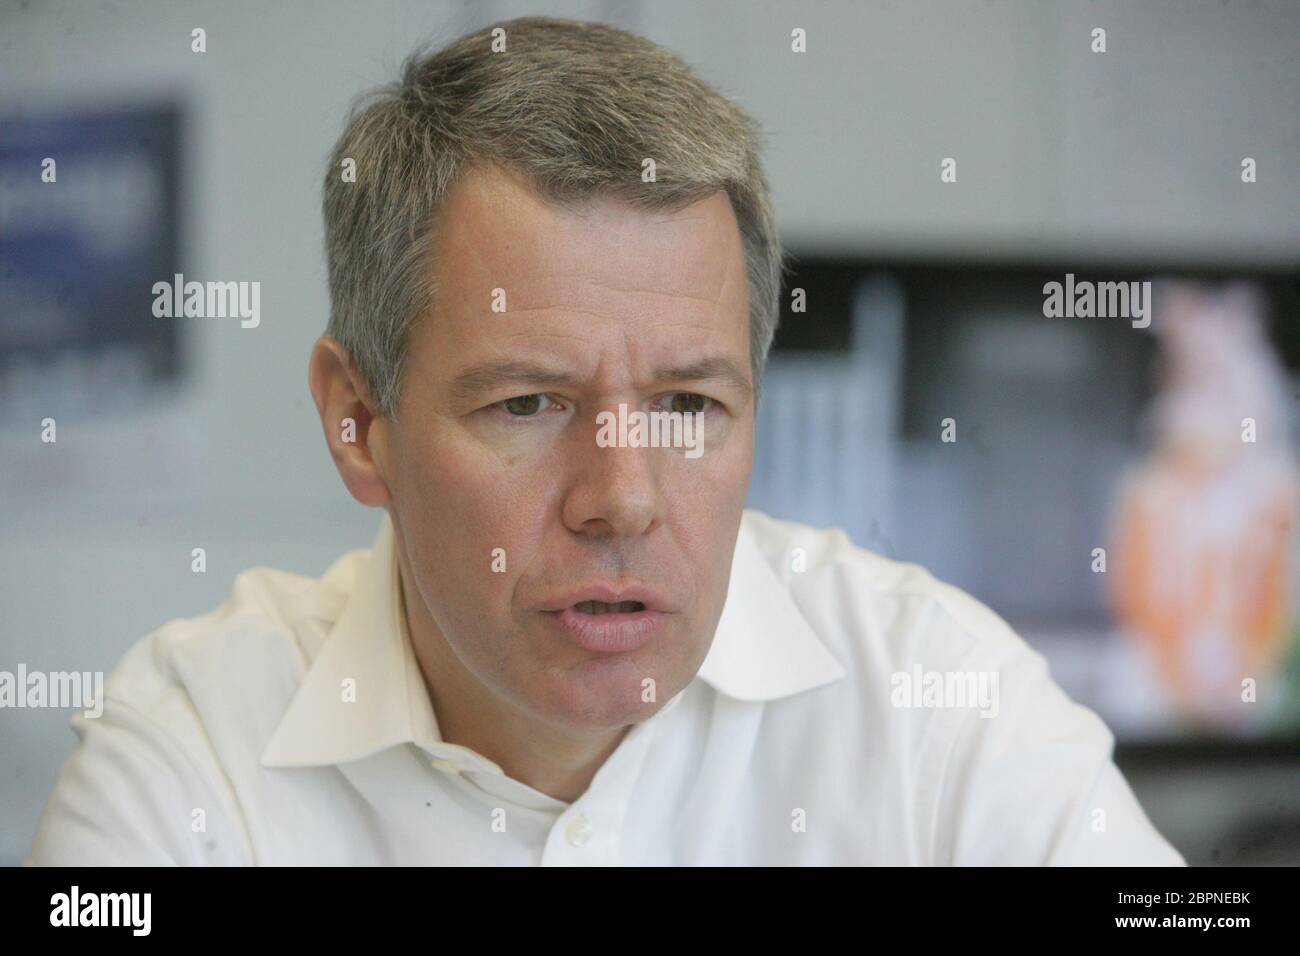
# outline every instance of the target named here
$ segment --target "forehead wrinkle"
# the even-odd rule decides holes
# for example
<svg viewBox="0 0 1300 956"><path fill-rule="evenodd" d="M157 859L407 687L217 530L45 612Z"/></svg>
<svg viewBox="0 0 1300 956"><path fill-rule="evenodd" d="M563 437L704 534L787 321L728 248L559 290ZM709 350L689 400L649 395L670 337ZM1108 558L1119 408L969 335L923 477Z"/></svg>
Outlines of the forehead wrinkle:
<svg viewBox="0 0 1300 956"><path fill-rule="evenodd" d="M504 328L503 335L511 340L544 339L572 340L578 342L588 351L599 346L593 340L594 329L589 329L573 333L525 328ZM634 330L627 322L620 322L625 344L629 346L627 351L632 352L629 338L634 331L640 333L657 332L680 328L684 328L709 333L709 339L713 342L716 328L703 320L689 319L682 319L678 321L655 322L648 328L638 328ZM606 315L596 315L597 318L606 319Z"/></svg>
<svg viewBox="0 0 1300 956"><path fill-rule="evenodd" d="M509 336L509 340L553 339L578 343L583 351L577 357L568 349L546 356L538 355L536 351L516 359L509 357L509 352L497 359L488 359L471 368L499 366L550 366L555 370L553 376L539 375L537 379L554 378L559 385L561 379L568 379L563 383L601 390L607 390L629 385L638 389L653 387L661 380L697 377L697 365L731 366L735 374L729 374L724 367L711 374L707 367L698 372L699 377L728 381L747 395L753 393L747 377L748 361L731 361L725 351L715 353L709 362L697 363L692 357L678 358L672 355L653 357L658 349L635 340L633 329L625 324L621 329L622 348L609 349L610 342L596 346L596 368L589 374L582 368L594 349L591 335L518 329ZM690 349L694 354L701 348L712 351L715 344L711 339L708 345L697 344Z"/></svg>
<svg viewBox="0 0 1300 956"><path fill-rule="evenodd" d="M577 333L569 333L558 331L546 331L530 329L508 330L508 338L513 339L531 339L535 338L550 339L574 340L586 346L590 346L591 342L590 336Z"/></svg>
<svg viewBox="0 0 1300 956"><path fill-rule="evenodd" d="M717 296L714 302L714 308L710 318L710 327L716 328L719 324L719 318L724 298L724 294L732 280L733 269L726 269L723 275ZM744 319L746 341L749 336L749 320L748 311L746 307Z"/></svg>
<svg viewBox="0 0 1300 956"><path fill-rule="evenodd" d="M617 285L589 275L556 274L540 270L510 283L518 290L526 291L529 283L550 287L545 290L563 297L567 293L580 300L604 297L581 294L578 289L583 286L590 286L620 295L665 297L683 300L705 302L716 307L728 280L724 275L717 292L712 295L700 295L685 291L660 289L637 286ZM530 307L534 309L553 308L572 308L560 302L551 305ZM572 311L582 311L574 306Z"/></svg>
<svg viewBox="0 0 1300 956"><path fill-rule="evenodd" d="M588 282L614 292L638 295L653 295L702 301L716 305L723 287L719 287L719 292L713 296L694 295L689 293L646 288L614 285L594 278L586 278Z"/></svg>
<svg viewBox="0 0 1300 956"><path fill-rule="evenodd" d="M515 308L507 310L506 315L524 315L529 313L542 312L552 313L556 312L579 315L586 315L599 319L609 319L614 318L608 314L585 309L560 305L548 305L528 308ZM536 334L549 334L547 333L532 333ZM553 333L558 335L561 333Z"/></svg>

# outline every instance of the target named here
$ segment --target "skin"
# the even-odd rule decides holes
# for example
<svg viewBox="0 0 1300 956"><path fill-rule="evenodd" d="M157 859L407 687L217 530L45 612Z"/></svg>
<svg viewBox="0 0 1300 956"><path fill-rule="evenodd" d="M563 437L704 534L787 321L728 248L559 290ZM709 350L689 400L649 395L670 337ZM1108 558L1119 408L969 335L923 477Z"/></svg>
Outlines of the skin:
<svg viewBox="0 0 1300 956"><path fill-rule="evenodd" d="M316 342L308 376L333 459L350 493L363 505L387 508L393 521L407 624L443 737L495 761L507 774L559 800L575 801L633 725L653 715L692 680L708 652L723 606L753 458L754 418L744 257L731 203L721 192L675 212L639 210L607 197L567 209L547 204L512 173L487 166L466 174L447 196L433 254L438 290L432 309L412 329L396 422L379 416L345 349L328 337ZM652 641L632 652L598 653L579 647L545 612L570 592L597 581L622 588L639 583L662 592L669 612ZM689 460L682 449L598 447L596 413L620 406L647 411L704 410L704 455ZM537 364L560 375L551 381L532 375L455 387L470 366L505 362ZM692 367L707 359L732 367L736 378ZM340 423L348 416L356 420L356 442L343 442ZM492 311L493 289L505 290L507 311ZM505 551L505 573L491 570L495 548ZM655 701L643 701L643 679L655 680Z"/></svg>

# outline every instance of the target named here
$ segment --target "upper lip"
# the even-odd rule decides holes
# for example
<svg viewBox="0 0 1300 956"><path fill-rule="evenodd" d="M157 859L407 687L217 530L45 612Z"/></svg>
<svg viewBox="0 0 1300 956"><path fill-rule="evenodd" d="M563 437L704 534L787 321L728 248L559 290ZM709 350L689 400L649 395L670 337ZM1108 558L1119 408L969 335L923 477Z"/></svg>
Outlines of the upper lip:
<svg viewBox="0 0 1300 956"><path fill-rule="evenodd" d="M578 587L546 603L547 610L562 611L582 602L591 601L612 604L631 601L640 602L649 611L666 611L668 602L660 593L646 586L635 584L619 587L597 583Z"/></svg>

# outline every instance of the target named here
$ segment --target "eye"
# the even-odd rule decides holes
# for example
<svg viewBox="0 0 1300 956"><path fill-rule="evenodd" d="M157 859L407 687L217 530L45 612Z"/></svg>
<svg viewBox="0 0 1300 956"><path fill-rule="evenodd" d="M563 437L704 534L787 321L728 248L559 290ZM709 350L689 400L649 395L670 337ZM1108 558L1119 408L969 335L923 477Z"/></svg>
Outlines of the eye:
<svg viewBox="0 0 1300 956"><path fill-rule="evenodd" d="M555 404L548 396L538 393L510 398L496 404L513 417L522 418L535 417L537 413L548 406L542 403Z"/></svg>
<svg viewBox="0 0 1300 956"><path fill-rule="evenodd" d="M684 413L703 413L718 403L713 399L697 393L682 392L668 394L668 411Z"/></svg>

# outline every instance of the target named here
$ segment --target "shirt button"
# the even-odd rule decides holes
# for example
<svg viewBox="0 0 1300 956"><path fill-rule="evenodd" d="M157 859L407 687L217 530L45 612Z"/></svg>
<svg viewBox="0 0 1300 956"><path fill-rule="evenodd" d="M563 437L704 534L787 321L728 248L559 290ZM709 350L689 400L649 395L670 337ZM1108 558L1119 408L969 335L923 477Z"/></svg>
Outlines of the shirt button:
<svg viewBox="0 0 1300 956"><path fill-rule="evenodd" d="M592 827L587 817L583 813L578 813L571 819L566 828L565 834L567 842L573 847L580 847L587 843L592 833Z"/></svg>
<svg viewBox="0 0 1300 956"><path fill-rule="evenodd" d="M449 774L457 774L460 772L453 762L444 758L434 757L430 761L432 767Z"/></svg>

